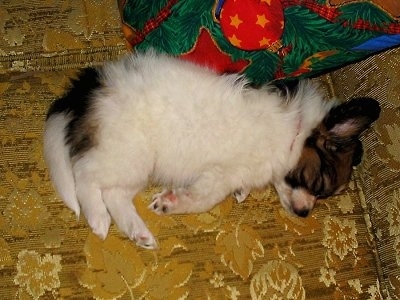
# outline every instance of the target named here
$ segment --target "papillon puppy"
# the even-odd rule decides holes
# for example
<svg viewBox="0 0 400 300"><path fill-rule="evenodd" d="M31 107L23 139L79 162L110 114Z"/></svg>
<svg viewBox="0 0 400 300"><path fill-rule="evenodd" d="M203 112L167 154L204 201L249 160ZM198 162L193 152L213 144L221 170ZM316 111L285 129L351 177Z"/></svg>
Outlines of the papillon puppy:
<svg viewBox="0 0 400 300"><path fill-rule="evenodd" d="M203 67L172 57L150 51L130 54L120 61L108 63L100 69L89 68L84 70L66 95L56 101L49 109L44 131L44 154L54 186L66 205L79 216L81 209L94 233L104 239L107 235L112 218L123 233L144 248L157 248L156 240L136 211L132 201L134 196L151 181L166 187L162 192L153 196L149 209L158 214L202 213L209 210L233 193L239 202L245 200L251 188L261 188L268 184L274 185L284 208L295 215L306 218L319 198L325 198L342 190L349 181L352 169L361 160L362 146L358 136L380 115L379 102L369 98L357 98L344 103L324 100L318 88L309 81L300 81L294 92L283 92L269 84L257 88L251 87L243 76L235 74L221 75Z"/></svg>

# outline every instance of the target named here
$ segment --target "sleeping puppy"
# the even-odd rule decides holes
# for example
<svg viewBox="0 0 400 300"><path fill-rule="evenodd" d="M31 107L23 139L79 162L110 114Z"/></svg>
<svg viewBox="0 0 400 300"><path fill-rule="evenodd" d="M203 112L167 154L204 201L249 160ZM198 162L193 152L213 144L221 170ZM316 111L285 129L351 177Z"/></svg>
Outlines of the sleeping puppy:
<svg viewBox="0 0 400 300"><path fill-rule="evenodd" d="M123 233L142 247L155 248L157 244L154 237L138 214L132 202L133 197L151 181L166 186L165 190L154 196L149 208L158 214L200 213L209 210L233 192L239 202L244 200L251 189L273 184L277 190L282 204L288 211L302 217L308 216L318 198L325 198L342 190L348 183L353 166L360 162L362 151L359 135L380 115L378 102L369 98L355 99L343 104L323 100L316 86L307 81L301 81L294 93L282 93L269 84L255 90L239 75L218 75L209 70L181 60L150 51L142 54L131 54L120 61L106 64L102 69L86 69L67 94L52 105L48 113L44 135L44 154L55 188L67 206L79 215L82 210L93 232L104 239L107 235L112 218Z"/></svg>

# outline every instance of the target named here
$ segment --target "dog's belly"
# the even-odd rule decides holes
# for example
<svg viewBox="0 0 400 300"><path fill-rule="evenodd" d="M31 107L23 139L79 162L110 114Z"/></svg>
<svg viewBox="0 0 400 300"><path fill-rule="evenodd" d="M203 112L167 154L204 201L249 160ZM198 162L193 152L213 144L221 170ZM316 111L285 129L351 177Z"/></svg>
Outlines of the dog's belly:
<svg viewBox="0 0 400 300"><path fill-rule="evenodd" d="M203 176L211 172L219 174L218 179L231 186L233 190L244 187L262 187L271 181L273 170L273 164L264 157L255 157L251 155L241 155L232 151L228 153L223 153L219 156L215 154L193 156L186 153L182 153L178 156L170 157L158 160L155 165L153 172L153 179L158 183L166 185L170 185L176 187L182 187L190 185Z"/></svg>
<svg viewBox="0 0 400 300"><path fill-rule="evenodd" d="M245 155L231 151L221 153L217 151L205 153L206 148L195 147L196 151L186 149L178 147L160 147L153 149L146 147L146 143L137 144L135 148L110 142L88 152L74 163L74 173L88 178L102 189L117 186L133 190L142 188L151 180L159 184L180 187L191 185L203 175L211 171L221 174L221 179L231 186L233 190L242 187L260 187L268 183L271 179L273 166L267 158L254 155Z"/></svg>
<svg viewBox="0 0 400 300"><path fill-rule="evenodd" d="M88 152L74 164L74 170L84 172L102 187L116 186L123 186L131 188L144 187L149 179L160 184L178 187L190 185L205 173L211 171L220 173L222 180L226 180L235 189L243 187L260 187L268 183L271 179L276 161L277 147L268 146L270 141L258 138L257 131L253 126L254 135L246 136L239 132L241 123L237 125L236 134L225 129L210 131L204 131L201 127L193 128L189 135L186 131L171 130L172 125L165 126L147 127L135 126L133 122L131 126L127 126L123 129L102 126L103 131L99 133L99 144ZM216 124L216 128L222 124Z"/></svg>

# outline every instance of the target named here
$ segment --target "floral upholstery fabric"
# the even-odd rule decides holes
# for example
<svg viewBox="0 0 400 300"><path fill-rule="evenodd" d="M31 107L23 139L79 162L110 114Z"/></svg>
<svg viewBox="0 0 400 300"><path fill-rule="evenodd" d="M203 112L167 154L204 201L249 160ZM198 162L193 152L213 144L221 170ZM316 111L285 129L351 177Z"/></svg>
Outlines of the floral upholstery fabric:
<svg viewBox="0 0 400 300"><path fill-rule="evenodd" d="M394 299L400 298L400 170L400 85L399 77L400 57L400 49L394 49L386 53L372 57L360 63L345 68L334 73L330 76L332 84L335 88L336 96L345 98L366 95L380 100L383 107L382 117L376 124L373 135L367 135L365 141L365 152L363 166L357 171L360 176L360 186L365 194L366 206L366 215L367 225L371 228L374 235L379 257L379 264L378 271L380 272L385 294L390 290Z"/></svg>
<svg viewBox="0 0 400 300"><path fill-rule="evenodd" d="M3 1L0 5L0 278L0 299L297 299L400 299L400 293L400 88L399 84L400 50L396 49L377 55L359 63L318 78L327 96L337 96L345 99L359 95L376 97L383 105L382 116L364 138L364 160L355 171L347 190L341 195L319 203L310 217L302 219L288 215L281 207L274 189L253 190L247 200L240 204L229 198L211 211L203 214L160 217L147 210L150 197L159 187L150 186L134 199L139 212L159 240L160 249L153 251L138 248L113 226L107 239L102 241L91 233L84 218L77 219L54 192L42 155L42 135L45 115L50 104L66 90L70 79L82 66L97 65L126 53L116 1L24 1Z"/></svg>

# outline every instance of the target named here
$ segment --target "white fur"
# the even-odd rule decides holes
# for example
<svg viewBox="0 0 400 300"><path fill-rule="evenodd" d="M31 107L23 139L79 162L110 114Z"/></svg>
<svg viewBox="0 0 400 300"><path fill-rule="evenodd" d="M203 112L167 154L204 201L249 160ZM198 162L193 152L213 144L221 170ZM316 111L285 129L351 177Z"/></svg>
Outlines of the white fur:
<svg viewBox="0 0 400 300"><path fill-rule="evenodd" d="M63 129L68 121L68 115L55 115L48 119L45 132L45 154L55 186L65 203L78 214L81 208L94 232L105 239L110 223L110 214L121 230L140 245L149 248L156 247L155 239L137 213L132 203L133 196L146 186L149 179L166 186L166 191L153 197L153 202L149 207L157 213L191 213L207 211L220 202L230 193L241 190L245 193L238 193L238 200L242 201L251 188L264 186L269 183L282 186L284 177L290 169L296 165L305 139L333 105L323 100L315 86L308 82L302 82L294 99L283 99L268 87L254 89L247 87L245 80L236 75L219 76L208 70L177 59L151 53L133 55L122 61L106 65L103 72L105 86L96 95L96 104L89 118L98 125L95 147L70 161L67 156L69 150L63 141L64 134ZM289 204L281 195L283 205L288 208Z"/></svg>

